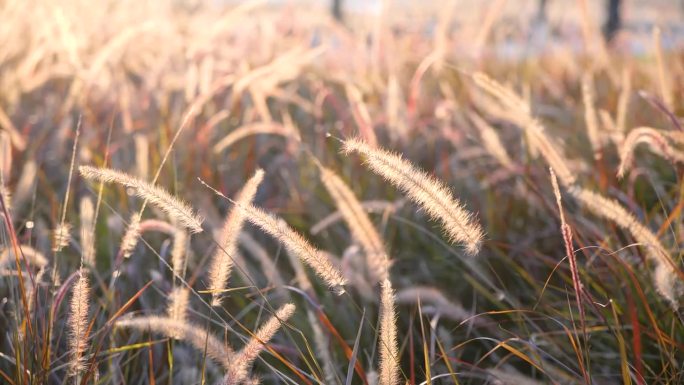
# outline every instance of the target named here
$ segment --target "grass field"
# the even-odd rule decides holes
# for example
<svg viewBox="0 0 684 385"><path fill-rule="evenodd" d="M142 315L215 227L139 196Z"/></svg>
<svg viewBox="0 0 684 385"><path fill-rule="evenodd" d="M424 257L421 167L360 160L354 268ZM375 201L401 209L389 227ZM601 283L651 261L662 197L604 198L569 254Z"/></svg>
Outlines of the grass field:
<svg viewBox="0 0 684 385"><path fill-rule="evenodd" d="M451 2L441 7L373 8L373 12L347 12L344 25L333 20L320 4L166 1L0 0L0 384L23 384L661 384L684 384L684 270L683 266L684 44L676 6L660 8L637 1L627 2L628 27L610 44L603 42L596 3L582 0L550 5L548 23L534 22L529 1L516 10L515 1Z"/></svg>

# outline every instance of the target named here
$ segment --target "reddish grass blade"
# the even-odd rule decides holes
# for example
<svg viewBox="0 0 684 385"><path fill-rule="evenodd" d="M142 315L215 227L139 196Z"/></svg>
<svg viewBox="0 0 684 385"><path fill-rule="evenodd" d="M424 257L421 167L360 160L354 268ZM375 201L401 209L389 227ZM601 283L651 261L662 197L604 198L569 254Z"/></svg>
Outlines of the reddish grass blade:
<svg viewBox="0 0 684 385"><path fill-rule="evenodd" d="M352 349L349 347L344 339L337 330L332 324L326 315L318 308L317 312L319 319L323 324L335 337L342 348L344 352L347 359L351 360L353 353ZM354 366L357 374L362 380L363 384L368 385L367 378L364 370L360 363L357 361Z"/></svg>

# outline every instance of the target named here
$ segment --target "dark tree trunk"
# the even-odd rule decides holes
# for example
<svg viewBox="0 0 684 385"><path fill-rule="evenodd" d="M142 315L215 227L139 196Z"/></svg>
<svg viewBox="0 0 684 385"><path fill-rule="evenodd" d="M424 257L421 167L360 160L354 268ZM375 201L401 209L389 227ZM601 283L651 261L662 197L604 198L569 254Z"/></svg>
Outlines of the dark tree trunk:
<svg viewBox="0 0 684 385"><path fill-rule="evenodd" d="M332 4L332 8L331 10L333 17L337 20L341 22L343 18L342 11L342 0L333 0Z"/></svg>
<svg viewBox="0 0 684 385"><path fill-rule="evenodd" d="M606 21L603 28L604 37L607 42L610 42L614 37L622 26L622 22L620 13L622 0L607 0L607 16Z"/></svg>
<svg viewBox="0 0 684 385"><path fill-rule="evenodd" d="M543 23L547 21L546 9L547 7L547 0L539 0L538 11L537 10L536 20L541 23Z"/></svg>

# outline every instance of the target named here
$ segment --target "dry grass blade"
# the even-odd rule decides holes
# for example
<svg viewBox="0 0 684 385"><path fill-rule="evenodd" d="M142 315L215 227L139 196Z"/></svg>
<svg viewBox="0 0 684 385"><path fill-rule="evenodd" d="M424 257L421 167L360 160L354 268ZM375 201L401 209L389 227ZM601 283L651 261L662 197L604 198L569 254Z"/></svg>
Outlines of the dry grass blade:
<svg viewBox="0 0 684 385"><path fill-rule="evenodd" d="M330 351L328 347L329 345L329 338L323 331L321 327L321 322L311 310L307 310L307 319L313 334L313 340L318 358L323 362L323 372L326 385L327 384L334 384L338 383L335 365Z"/></svg>
<svg viewBox="0 0 684 385"><path fill-rule="evenodd" d="M445 184L417 168L399 155L380 149L374 148L359 139L349 139L344 142L343 151L347 153L356 152L365 156L367 166L376 173L405 192L409 198L419 205L433 218L441 221L442 227L452 243L457 242L465 243L465 250L470 255L476 255L479 251L483 236L483 230L472 214L466 211L458 200L454 199L451 191Z"/></svg>
<svg viewBox="0 0 684 385"><path fill-rule="evenodd" d="M149 171L149 141L148 137L144 135L139 134L134 136L134 140L136 161L136 169L137 177L145 181L148 177Z"/></svg>
<svg viewBox="0 0 684 385"><path fill-rule="evenodd" d="M353 116L359 128L359 132L366 142L373 147L377 146L377 139L374 131L373 124L370 114L364 101L360 90L351 83L346 83L345 86L346 94L349 100Z"/></svg>
<svg viewBox="0 0 684 385"><path fill-rule="evenodd" d="M14 147L20 150L24 150L26 147L26 141L14 125L9 117L1 107L0 109L0 128L7 132L9 136Z"/></svg>
<svg viewBox="0 0 684 385"><path fill-rule="evenodd" d="M11 141L9 135L6 131L0 130L0 185L3 189L10 178L12 166L13 157L12 156L12 148ZM6 205L11 206L8 201L10 200L6 200Z"/></svg>
<svg viewBox="0 0 684 385"><path fill-rule="evenodd" d="M164 221L156 219L147 219L140 222L139 227L141 233L144 233L148 231L154 231L163 233L168 235L173 236L177 230L171 223Z"/></svg>
<svg viewBox="0 0 684 385"><path fill-rule="evenodd" d="M37 167L36 162L31 160L26 162L23 168L19 179L14 190L14 194L12 203L13 205L12 210L19 211L31 195L31 190L35 184L37 172Z"/></svg>
<svg viewBox="0 0 684 385"><path fill-rule="evenodd" d="M366 262L372 277L375 282L382 282L388 278L388 271L390 266L390 262L380 235L377 231L355 195L345 182L331 170L319 165L319 169L321 173L321 178L326 188L332 197L354 237L364 249L366 256Z"/></svg>
<svg viewBox="0 0 684 385"><path fill-rule="evenodd" d="M162 188L158 187L120 171L104 168L97 168L89 166L80 166L79 171L84 178L108 183L113 182L133 189L137 195L165 212L180 225L188 229L194 233L202 232L202 226L203 219L194 213L191 207L186 203L172 195Z"/></svg>

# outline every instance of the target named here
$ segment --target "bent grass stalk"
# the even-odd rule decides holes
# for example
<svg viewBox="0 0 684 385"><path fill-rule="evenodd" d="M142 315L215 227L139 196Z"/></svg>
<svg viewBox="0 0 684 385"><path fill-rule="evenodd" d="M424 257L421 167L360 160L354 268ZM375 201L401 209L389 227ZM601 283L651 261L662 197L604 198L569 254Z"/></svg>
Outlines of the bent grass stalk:
<svg viewBox="0 0 684 385"><path fill-rule="evenodd" d="M632 165L634 161L634 154L636 147L640 144L646 144L652 150L658 153L673 163L684 163L684 153L674 148L669 144L668 139L677 140L677 138L671 137L672 134L665 131L660 131L650 127L639 127L630 131L619 148L620 159L621 159L617 174L618 178L622 178Z"/></svg>

